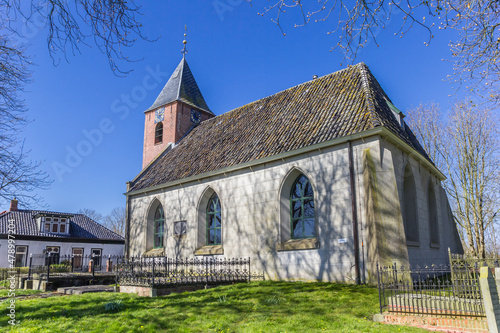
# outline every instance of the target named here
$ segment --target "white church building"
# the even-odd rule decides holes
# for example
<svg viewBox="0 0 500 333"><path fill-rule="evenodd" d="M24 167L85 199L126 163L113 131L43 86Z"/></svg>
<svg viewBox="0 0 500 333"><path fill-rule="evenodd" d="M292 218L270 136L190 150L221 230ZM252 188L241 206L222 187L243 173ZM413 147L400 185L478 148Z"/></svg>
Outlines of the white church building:
<svg viewBox="0 0 500 333"><path fill-rule="evenodd" d="M448 262L448 249L457 254L463 250L441 182L444 177L427 155L404 120L404 115L392 103L366 65L362 63L290 88L217 116L207 106L184 56L151 107L145 111L143 169L127 186L126 254L130 256L161 256L187 258L199 256L250 257L252 270L262 272L270 279L370 282L376 281L376 264L439 264Z"/></svg>

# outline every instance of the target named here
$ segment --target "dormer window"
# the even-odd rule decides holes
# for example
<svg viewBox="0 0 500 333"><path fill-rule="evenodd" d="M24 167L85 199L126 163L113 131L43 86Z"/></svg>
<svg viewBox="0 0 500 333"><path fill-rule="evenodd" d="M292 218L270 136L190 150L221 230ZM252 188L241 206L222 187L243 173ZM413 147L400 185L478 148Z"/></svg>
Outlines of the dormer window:
<svg viewBox="0 0 500 333"><path fill-rule="evenodd" d="M403 130L405 130L405 123L403 119L405 116L400 110L393 105L390 101L386 99L386 102L390 109L393 113L396 119Z"/></svg>
<svg viewBox="0 0 500 333"><path fill-rule="evenodd" d="M53 234L57 233L58 234L69 234L70 220L67 216L65 218L50 216L45 216L40 214L35 216L39 227L40 232Z"/></svg>

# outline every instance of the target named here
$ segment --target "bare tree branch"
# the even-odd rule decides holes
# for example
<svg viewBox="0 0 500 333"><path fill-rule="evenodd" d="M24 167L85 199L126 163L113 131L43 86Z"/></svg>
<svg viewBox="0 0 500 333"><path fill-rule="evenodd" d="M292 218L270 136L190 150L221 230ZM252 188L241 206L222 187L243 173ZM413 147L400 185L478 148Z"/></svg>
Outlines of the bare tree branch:
<svg viewBox="0 0 500 333"><path fill-rule="evenodd" d="M438 167L446 174L447 178L443 185L450 199L455 220L459 229L466 235L464 241L472 254L485 258L487 249L487 238L489 233L495 233L494 226L499 221L500 211L500 136L498 132L499 121L496 115L490 110L481 108L469 101L456 103L452 108L448 121L443 120L436 116L440 112L437 104L421 105L417 108L409 111L409 121L415 132L430 154L436 158ZM489 238L496 243L496 237Z"/></svg>

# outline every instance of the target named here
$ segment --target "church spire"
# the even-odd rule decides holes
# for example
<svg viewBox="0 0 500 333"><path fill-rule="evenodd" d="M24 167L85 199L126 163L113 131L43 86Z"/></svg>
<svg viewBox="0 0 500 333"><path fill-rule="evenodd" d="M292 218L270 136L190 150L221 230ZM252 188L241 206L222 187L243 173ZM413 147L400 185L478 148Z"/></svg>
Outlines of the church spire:
<svg viewBox="0 0 500 333"><path fill-rule="evenodd" d="M211 115L214 115L207 105L200 90L188 65L185 57L188 52L187 47L187 26L185 25L184 39L183 42L184 46L181 51L183 57L170 78L167 82L155 101L152 106L148 108L145 112L151 111L175 101L180 101L190 106L206 112Z"/></svg>

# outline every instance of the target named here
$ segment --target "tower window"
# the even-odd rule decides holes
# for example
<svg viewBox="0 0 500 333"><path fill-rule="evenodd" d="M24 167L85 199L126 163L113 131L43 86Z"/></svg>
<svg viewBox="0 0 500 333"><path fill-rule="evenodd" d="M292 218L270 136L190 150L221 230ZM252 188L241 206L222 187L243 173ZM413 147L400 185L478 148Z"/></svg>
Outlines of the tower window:
<svg viewBox="0 0 500 333"><path fill-rule="evenodd" d="M163 139L163 125L162 123L158 123L156 126L155 131L155 144L157 144L162 143Z"/></svg>

